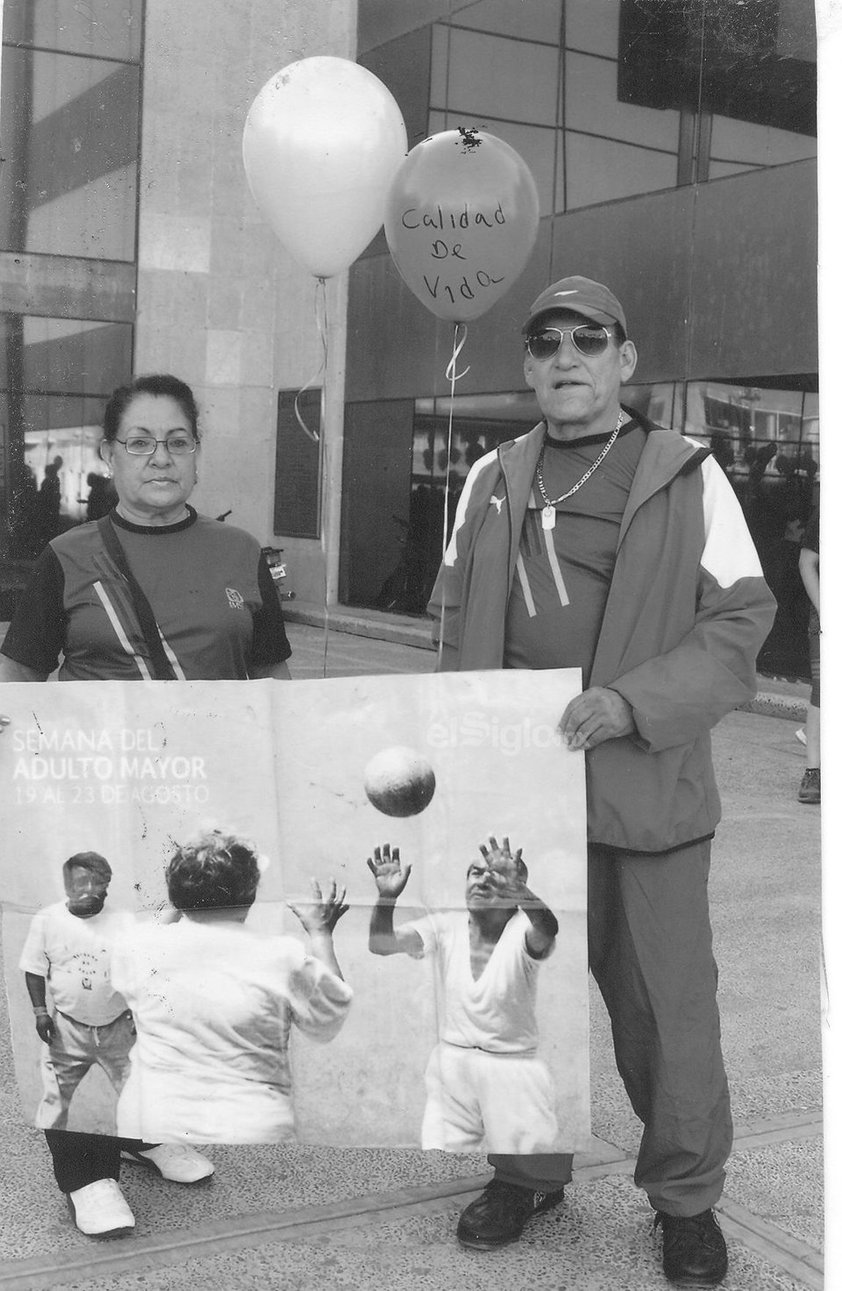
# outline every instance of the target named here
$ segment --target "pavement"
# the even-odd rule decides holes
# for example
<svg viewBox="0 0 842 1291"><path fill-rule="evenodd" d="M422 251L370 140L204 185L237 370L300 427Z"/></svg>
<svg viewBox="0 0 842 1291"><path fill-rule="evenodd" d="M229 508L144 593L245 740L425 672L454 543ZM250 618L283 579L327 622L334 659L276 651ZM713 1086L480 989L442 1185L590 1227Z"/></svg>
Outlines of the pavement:
<svg viewBox="0 0 842 1291"><path fill-rule="evenodd" d="M133 1236L100 1244L80 1237L54 1184L41 1134L22 1123L14 1085L7 1015L0 1010L0 1195L4 1196L0 1252L0 1289L77 1288L93 1291L282 1288L292 1291L463 1291L467 1288L514 1291L666 1291L648 1203L631 1181L640 1129L614 1069L608 1023L596 990L592 992L591 1072L593 1136L589 1152L576 1158L574 1179L562 1206L532 1221L520 1242L495 1253L465 1252L453 1240L458 1213L489 1178L483 1157L404 1150L347 1150L304 1147L212 1147L216 1176L207 1184L185 1187L160 1181L141 1167L125 1165L121 1184L138 1220ZM725 815L715 843L710 892L720 984L723 1043L731 1084L736 1137L724 1195L717 1210L731 1252L726 1291L790 1291L823 1288L822 1093L820 1014L820 812L795 801L805 755L794 735L807 703L805 684L762 678L759 704L724 718L714 732L714 754ZM432 671L435 656L413 632L427 630L416 621L393 623L394 640L368 615L366 636L335 623L326 634L321 611L314 622L290 622L293 677Z"/></svg>

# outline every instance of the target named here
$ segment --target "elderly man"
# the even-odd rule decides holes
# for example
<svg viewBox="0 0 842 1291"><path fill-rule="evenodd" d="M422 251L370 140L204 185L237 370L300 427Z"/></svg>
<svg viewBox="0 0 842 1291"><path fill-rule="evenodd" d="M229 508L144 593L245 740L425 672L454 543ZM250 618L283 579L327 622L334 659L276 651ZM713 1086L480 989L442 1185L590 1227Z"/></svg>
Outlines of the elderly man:
<svg viewBox="0 0 842 1291"><path fill-rule="evenodd" d="M522 1154L552 1151L558 1136L554 1090L549 1070L536 1053L539 1039L535 1012L539 963L553 951L559 926L555 915L527 885L528 873L519 848L513 855L507 837L501 846L493 835L480 849L482 860L471 863L466 873L465 910L440 911L394 927L394 904L406 886L412 867L402 865L398 848L377 848L367 862L377 884L378 898L372 912L369 941L371 953L382 955L406 954L417 959L429 957L436 966L443 1010L439 1041L430 1058L425 1076L427 1095L421 1138L423 1148L462 1151L480 1148Z"/></svg>
<svg viewBox="0 0 842 1291"><path fill-rule="evenodd" d="M722 1059L707 888L711 842L721 811L711 763L710 730L723 715L754 695L756 655L771 625L775 607L735 496L709 449L620 405L620 388L633 377L637 357L620 303L607 286L575 276L552 284L538 296L525 323L524 373L544 417L531 432L480 459L468 475L430 607L439 624L442 669L581 667L584 688L560 716L566 747L586 752L588 793L589 961L611 1017L617 1065L643 1130L634 1181L646 1191L664 1236L664 1273L679 1285L717 1285L727 1272L727 1251L712 1210L721 1194L732 1135L728 1088ZM456 1236L467 1246L489 1249L518 1239L528 1218L560 1202L571 1175L570 1155L490 1156L495 1178L461 1216Z"/></svg>

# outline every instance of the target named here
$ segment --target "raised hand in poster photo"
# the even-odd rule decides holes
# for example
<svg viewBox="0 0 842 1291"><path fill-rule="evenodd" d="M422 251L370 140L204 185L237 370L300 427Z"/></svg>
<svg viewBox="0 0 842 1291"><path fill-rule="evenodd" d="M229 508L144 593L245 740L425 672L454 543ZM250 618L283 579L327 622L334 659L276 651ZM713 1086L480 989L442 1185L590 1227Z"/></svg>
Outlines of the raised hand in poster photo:
<svg viewBox="0 0 842 1291"><path fill-rule="evenodd" d="M485 1145L491 1151L529 1153L551 1151L557 1140L556 1091L548 1067L537 1055L539 1040L536 1012L538 967L554 948L559 923L549 907L527 886L528 872L519 848L513 854L507 836L501 846L493 835L479 849L481 857L467 867L464 910L439 911L394 927L394 906L409 881L411 866L402 865L399 848L377 847L367 862L379 892L371 917L369 948L376 955L404 954L433 960L437 974L437 997L442 1003L438 1043L429 1059L425 1075L426 1101L421 1133L422 1147L465 1152Z"/></svg>
<svg viewBox="0 0 842 1291"><path fill-rule="evenodd" d="M319 882L314 878L312 882L313 904L287 902L309 936L313 955L320 960L339 978L344 978L336 957L333 939L333 932L340 918L348 911L349 907L345 901L346 889L338 890L335 880L331 880L329 889L323 894Z"/></svg>

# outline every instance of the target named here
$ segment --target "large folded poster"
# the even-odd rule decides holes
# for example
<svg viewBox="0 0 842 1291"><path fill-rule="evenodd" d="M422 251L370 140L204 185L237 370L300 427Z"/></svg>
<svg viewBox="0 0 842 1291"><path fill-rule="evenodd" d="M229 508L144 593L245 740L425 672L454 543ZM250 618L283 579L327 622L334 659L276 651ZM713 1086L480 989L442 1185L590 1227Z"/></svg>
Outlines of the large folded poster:
<svg viewBox="0 0 842 1291"><path fill-rule="evenodd" d="M589 1136L584 759L563 747L556 724L566 704L581 688L577 670L353 678L295 682L5 685L1 705L10 722L0 738L0 794L5 843L0 867L6 979L22 1110L32 1124L173 1141L298 1141L348 1146L416 1146L525 1152L582 1148ZM248 914L225 907L176 915L168 894L167 869L198 837L228 840L216 883L240 863L237 839L258 863L257 895ZM334 890L348 907L332 931L340 978L325 951L314 879L325 904ZM393 953L374 953L369 942L375 906ZM39 1032L28 982L41 976L46 990ZM91 854L107 861L106 889L89 867Z"/></svg>

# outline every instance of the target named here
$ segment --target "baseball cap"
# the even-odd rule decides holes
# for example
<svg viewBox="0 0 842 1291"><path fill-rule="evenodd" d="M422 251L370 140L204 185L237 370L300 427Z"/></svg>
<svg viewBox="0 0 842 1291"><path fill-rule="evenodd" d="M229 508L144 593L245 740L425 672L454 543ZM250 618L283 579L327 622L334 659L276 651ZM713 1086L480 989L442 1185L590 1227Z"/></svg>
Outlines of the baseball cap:
<svg viewBox="0 0 842 1291"><path fill-rule="evenodd" d="M544 314L560 310L573 311L603 325L609 326L618 322L626 334L627 328L623 308L612 292L605 286L593 280L579 276L571 276L558 281L545 288L532 304L529 316L522 328L524 334L531 331L537 319Z"/></svg>

